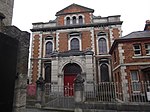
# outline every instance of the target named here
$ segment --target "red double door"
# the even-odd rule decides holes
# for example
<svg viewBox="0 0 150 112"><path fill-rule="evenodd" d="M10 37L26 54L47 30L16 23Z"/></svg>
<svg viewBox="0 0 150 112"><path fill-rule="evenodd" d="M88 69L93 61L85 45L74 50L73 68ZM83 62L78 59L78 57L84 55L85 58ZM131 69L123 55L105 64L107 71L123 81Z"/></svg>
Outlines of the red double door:
<svg viewBox="0 0 150 112"><path fill-rule="evenodd" d="M73 96L74 94L74 79L75 79L77 74L68 74L64 76L64 96Z"/></svg>

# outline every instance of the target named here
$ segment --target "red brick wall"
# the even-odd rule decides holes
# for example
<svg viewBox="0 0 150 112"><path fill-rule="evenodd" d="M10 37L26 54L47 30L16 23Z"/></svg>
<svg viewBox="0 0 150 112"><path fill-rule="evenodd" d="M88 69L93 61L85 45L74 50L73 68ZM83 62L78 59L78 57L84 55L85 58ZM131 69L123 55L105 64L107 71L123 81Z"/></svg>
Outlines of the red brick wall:
<svg viewBox="0 0 150 112"><path fill-rule="evenodd" d="M68 50L68 33L63 32L65 33L60 33L59 36L59 41L58 46L59 44L58 49L59 47L59 52L69 51Z"/></svg>
<svg viewBox="0 0 150 112"><path fill-rule="evenodd" d="M141 41L143 42L139 41L141 42L127 42L123 44L124 54L125 58L124 62L126 63L141 62L150 62L150 59L144 58L133 58L134 56L133 44L139 44L137 43L141 44L141 53L142 55L140 56L146 56L145 43L150 43L150 39L149 41L145 40Z"/></svg>
<svg viewBox="0 0 150 112"><path fill-rule="evenodd" d="M91 35L90 31L84 31L83 30L81 39L82 43L82 49L83 51L90 47L92 47L91 42Z"/></svg>
<svg viewBox="0 0 150 112"><path fill-rule="evenodd" d="M119 38L120 34L119 32L121 31L117 28L113 28L112 33L113 33L113 37L116 39L117 38Z"/></svg>
<svg viewBox="0 0 150 112"><path fill-rule="evenodd" d="M112 54L112 68L113 68L117 67L120 63L120 61L118 60L120 60L118 47L115 47L115 48ZM116 62L115 59L115 55L114 54L116 54ZM115 52L116 53L114 53L114 52Z"/></svg>
<svg viewBox="0 0 150 112"><path fill-rule="evenodd" d="M40 40L39 41L40 36L38 35L36 35L32 38L34 38L33 43L33 52L32 57L34 58L38 58L39 56L39 48L40 42L39 44ZM38 60L32 60L32 82L35 83L38 76L37 77L38 71Z"/></svg>

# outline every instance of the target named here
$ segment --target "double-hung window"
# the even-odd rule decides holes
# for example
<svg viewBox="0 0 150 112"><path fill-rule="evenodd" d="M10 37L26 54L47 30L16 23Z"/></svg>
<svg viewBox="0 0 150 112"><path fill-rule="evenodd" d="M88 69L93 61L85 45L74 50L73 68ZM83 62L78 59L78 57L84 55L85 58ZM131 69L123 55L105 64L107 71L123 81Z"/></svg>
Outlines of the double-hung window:
<svg viewBox="0 0 150 112"><path fill-rule="evenodd" d="M141 55L141 45L139 44L134 44L133 46L134 54L135 56L140 55Z"/></svg>
<svg viewBox="0 0 150 112"><path fill-rule="evenodd" d="M140 91L140 87L139 78L138 71L136 70L133 71L132 70L130 76L131 74L131 81L132 91L136 92L134 91Z"/></svg>
<svg viewBox="0 0 150 112"><path fill-rule="evenodd" d="M145 44L146 55L150 55L150 42L149 44Z"/></svg>

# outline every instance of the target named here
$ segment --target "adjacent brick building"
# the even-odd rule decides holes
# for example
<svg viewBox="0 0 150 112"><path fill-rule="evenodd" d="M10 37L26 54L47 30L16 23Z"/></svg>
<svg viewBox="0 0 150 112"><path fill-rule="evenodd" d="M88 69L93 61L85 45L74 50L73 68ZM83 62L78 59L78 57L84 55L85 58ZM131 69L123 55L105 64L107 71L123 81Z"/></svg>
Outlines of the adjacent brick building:
<svg viewBox="0 0 150 112"><path fill-rule="evenodd" d="M132 100L133 96L132 96L134 92L134 96L135 95L139 93L142 93L143 89L145 88L142 83L149 81L150 81L150 21L146 21L146 25L145 26L144 31L139 31L133 32L121 38L115 40L110 50L110 54L112 55L112 68L114 81L117 83L117 87L116 87L118 99L126 101L131 100ZM144 92L143 95L145 94Z"/></svg>
<svg viewBox="0 0 150 112"><path fill-rule="evenodd" d="M120 38L122 35L121 24L122 26L122 21L120 21L120 15L110 16L106 17L96 16L93 15L94 11L93 9L82 6L75 4L71 4L71 5L61 10L56 13L56 19L45 23L41 22L37 23L33 23L33 28L31 29L32 33L31 63L31 67L30 74L32 83L35 83L40 75L42 75L46 83L50 83L62 86L62 85L71 84L73 83L73 81L77 74L81 74L84 79L86 84L92 84L102 82L108 82L112 81L111 54L110 56L109 51L115 39Z"/></svg>

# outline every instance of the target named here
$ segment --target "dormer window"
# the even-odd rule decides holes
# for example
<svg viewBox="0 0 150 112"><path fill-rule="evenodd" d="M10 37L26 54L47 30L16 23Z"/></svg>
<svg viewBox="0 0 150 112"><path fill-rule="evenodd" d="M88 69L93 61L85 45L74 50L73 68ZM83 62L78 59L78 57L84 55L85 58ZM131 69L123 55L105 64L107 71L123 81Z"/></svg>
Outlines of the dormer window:
<svg viewBox="0 0 150 112"><path fill-rule="evenodd" d="M70 17L67 17L66 20L66 25L70 25Z"/></svg>
<svg viewBox="0 0 150 112"><path fill-rule="evenodd" d="M83 17L81 16L79 16L79 24L83 24Z"/></svg>
<svg viewBox="0 0 150 112"><path fill-rule="evenodd" d="M73 16L72 21L73 19L73 24L74 24L78 23L76 22L77 20L75 16Z"/></svg>

